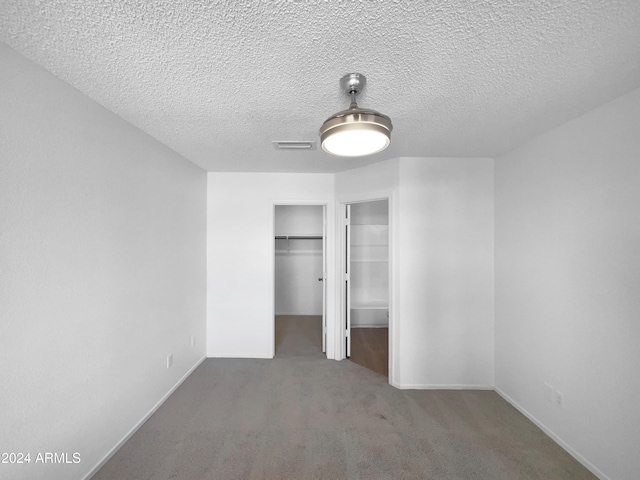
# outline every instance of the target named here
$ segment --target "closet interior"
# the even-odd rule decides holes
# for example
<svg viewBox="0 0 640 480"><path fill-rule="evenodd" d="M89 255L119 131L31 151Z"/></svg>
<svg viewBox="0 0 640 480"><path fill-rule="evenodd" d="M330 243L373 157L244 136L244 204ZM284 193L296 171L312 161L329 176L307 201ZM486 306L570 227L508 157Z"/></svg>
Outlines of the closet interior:
<svg viewBox="0 0 640 480"><path fill-rule="evenodd" d="M349 205L350 233L349 237L350 307L350 360L387 377L388 373L389 344L388 339L389 315L389 215L388 200L380 200L353 204Z"/></svg>
<svg viewBox="0 0 640 480"><path fill-rule="evenodd" d="M322 333L323 329L323 317L324 223L324 207L320 205L277 205L274 213L275 253L275 357L292 356L310 356L323 355Z"/></svg>

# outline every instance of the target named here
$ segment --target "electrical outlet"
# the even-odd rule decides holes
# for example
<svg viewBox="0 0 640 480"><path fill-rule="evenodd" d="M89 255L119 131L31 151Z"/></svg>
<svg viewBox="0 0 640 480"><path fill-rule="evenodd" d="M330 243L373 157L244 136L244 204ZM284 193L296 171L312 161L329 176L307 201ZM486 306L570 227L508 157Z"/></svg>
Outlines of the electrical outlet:
<svg viewBox="0 0 640 480"><path fill-rule="evenodd" d="M564 394L556 390L554 393L554 404L559 407L563 409L564 401Z"/></svg>
<svg viewBox="0 0 640 480"><path fill-rule="evenodd" d="M554 390L552 386L548 383L544 383L544 399L550 403L553 403L553 394Z"/></svg>
<svg viewBox="0 0 640 480"><path fill-rule="evenodd" d="M191 337L191 347L194 347L196 344L196 337L195 335Z"/></svg>
<svg viewBox="0 0 640 480"><path fill-rule="evenodd" d="M173 364L173 354L169 354L167 357L166 362L166 366L168 370Z"/></svg>

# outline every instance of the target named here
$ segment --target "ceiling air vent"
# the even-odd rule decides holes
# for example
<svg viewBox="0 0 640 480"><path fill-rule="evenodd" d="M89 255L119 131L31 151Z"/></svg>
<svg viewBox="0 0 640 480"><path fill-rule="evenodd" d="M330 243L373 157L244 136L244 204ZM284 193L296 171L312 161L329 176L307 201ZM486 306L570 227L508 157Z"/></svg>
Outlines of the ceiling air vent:
<svg viewBox="0 0 640 480"><path fill-rule="evenodd" d="M272 141L274 148L278 150L316 150L316 141Z"/></svg>

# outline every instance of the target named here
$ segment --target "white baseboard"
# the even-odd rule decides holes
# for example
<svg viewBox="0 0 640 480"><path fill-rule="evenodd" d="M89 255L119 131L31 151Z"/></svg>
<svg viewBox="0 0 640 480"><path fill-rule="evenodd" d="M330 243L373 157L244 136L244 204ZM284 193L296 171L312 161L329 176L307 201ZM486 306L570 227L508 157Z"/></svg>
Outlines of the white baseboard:
<svg viewBox="0 0 640 480"><path fill-rule="evenodd" d="M275 355L248 353L241 353L235 352L233 353L211 354L207 354L207 358L226 359L273 359Z"/></svg>
<svg viewBox="0 0 640 480"><path fill-rule="evenodd" d="M611 479L587 460L540 421L523 407L506 394L496 387L494 390L505 400L531 421L553 440L596 476L602 480L609 480Z"/></svg>
<svg viewBox="0 0 640 480"><path fill-rule="evenodd" d="M204 356L194 364L162 398L158 401L140 421L136 423L114 447L96 464L84 478L84 480L88 480L100 470L107 462L136 432L175 391L207 357Z"/></svg>
<svg viewBox="0 0 640 480"><path fill-rule="evenodd" d="M459 384L395 384L391 385L399 389L408 390L476 390L494 390L494 387L490 385Z"/></svg>

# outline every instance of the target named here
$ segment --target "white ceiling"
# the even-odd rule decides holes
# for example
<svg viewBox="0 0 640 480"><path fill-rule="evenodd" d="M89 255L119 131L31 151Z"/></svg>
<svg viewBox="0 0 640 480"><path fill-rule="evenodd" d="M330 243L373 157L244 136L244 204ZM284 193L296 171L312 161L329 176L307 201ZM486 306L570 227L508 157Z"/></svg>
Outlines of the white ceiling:
<svg viewBox="0 0 640 480"><path fill-rule="evenodd" d="M640 86L640 0L494 0L490 1L262 0L249 1L109 0L1 0L0 5L0 39L73 86L203 168L212 171L267 171L334 172L400 156L496 156L547 130ZM377 155L358 159L337 159L321 151L276 151L271 140L318 140L318 128L327 117L348 106L348 99L339 87L339 78L350 71L367 75L368 85L358 102L393 118L392 147Z"/></svg>

